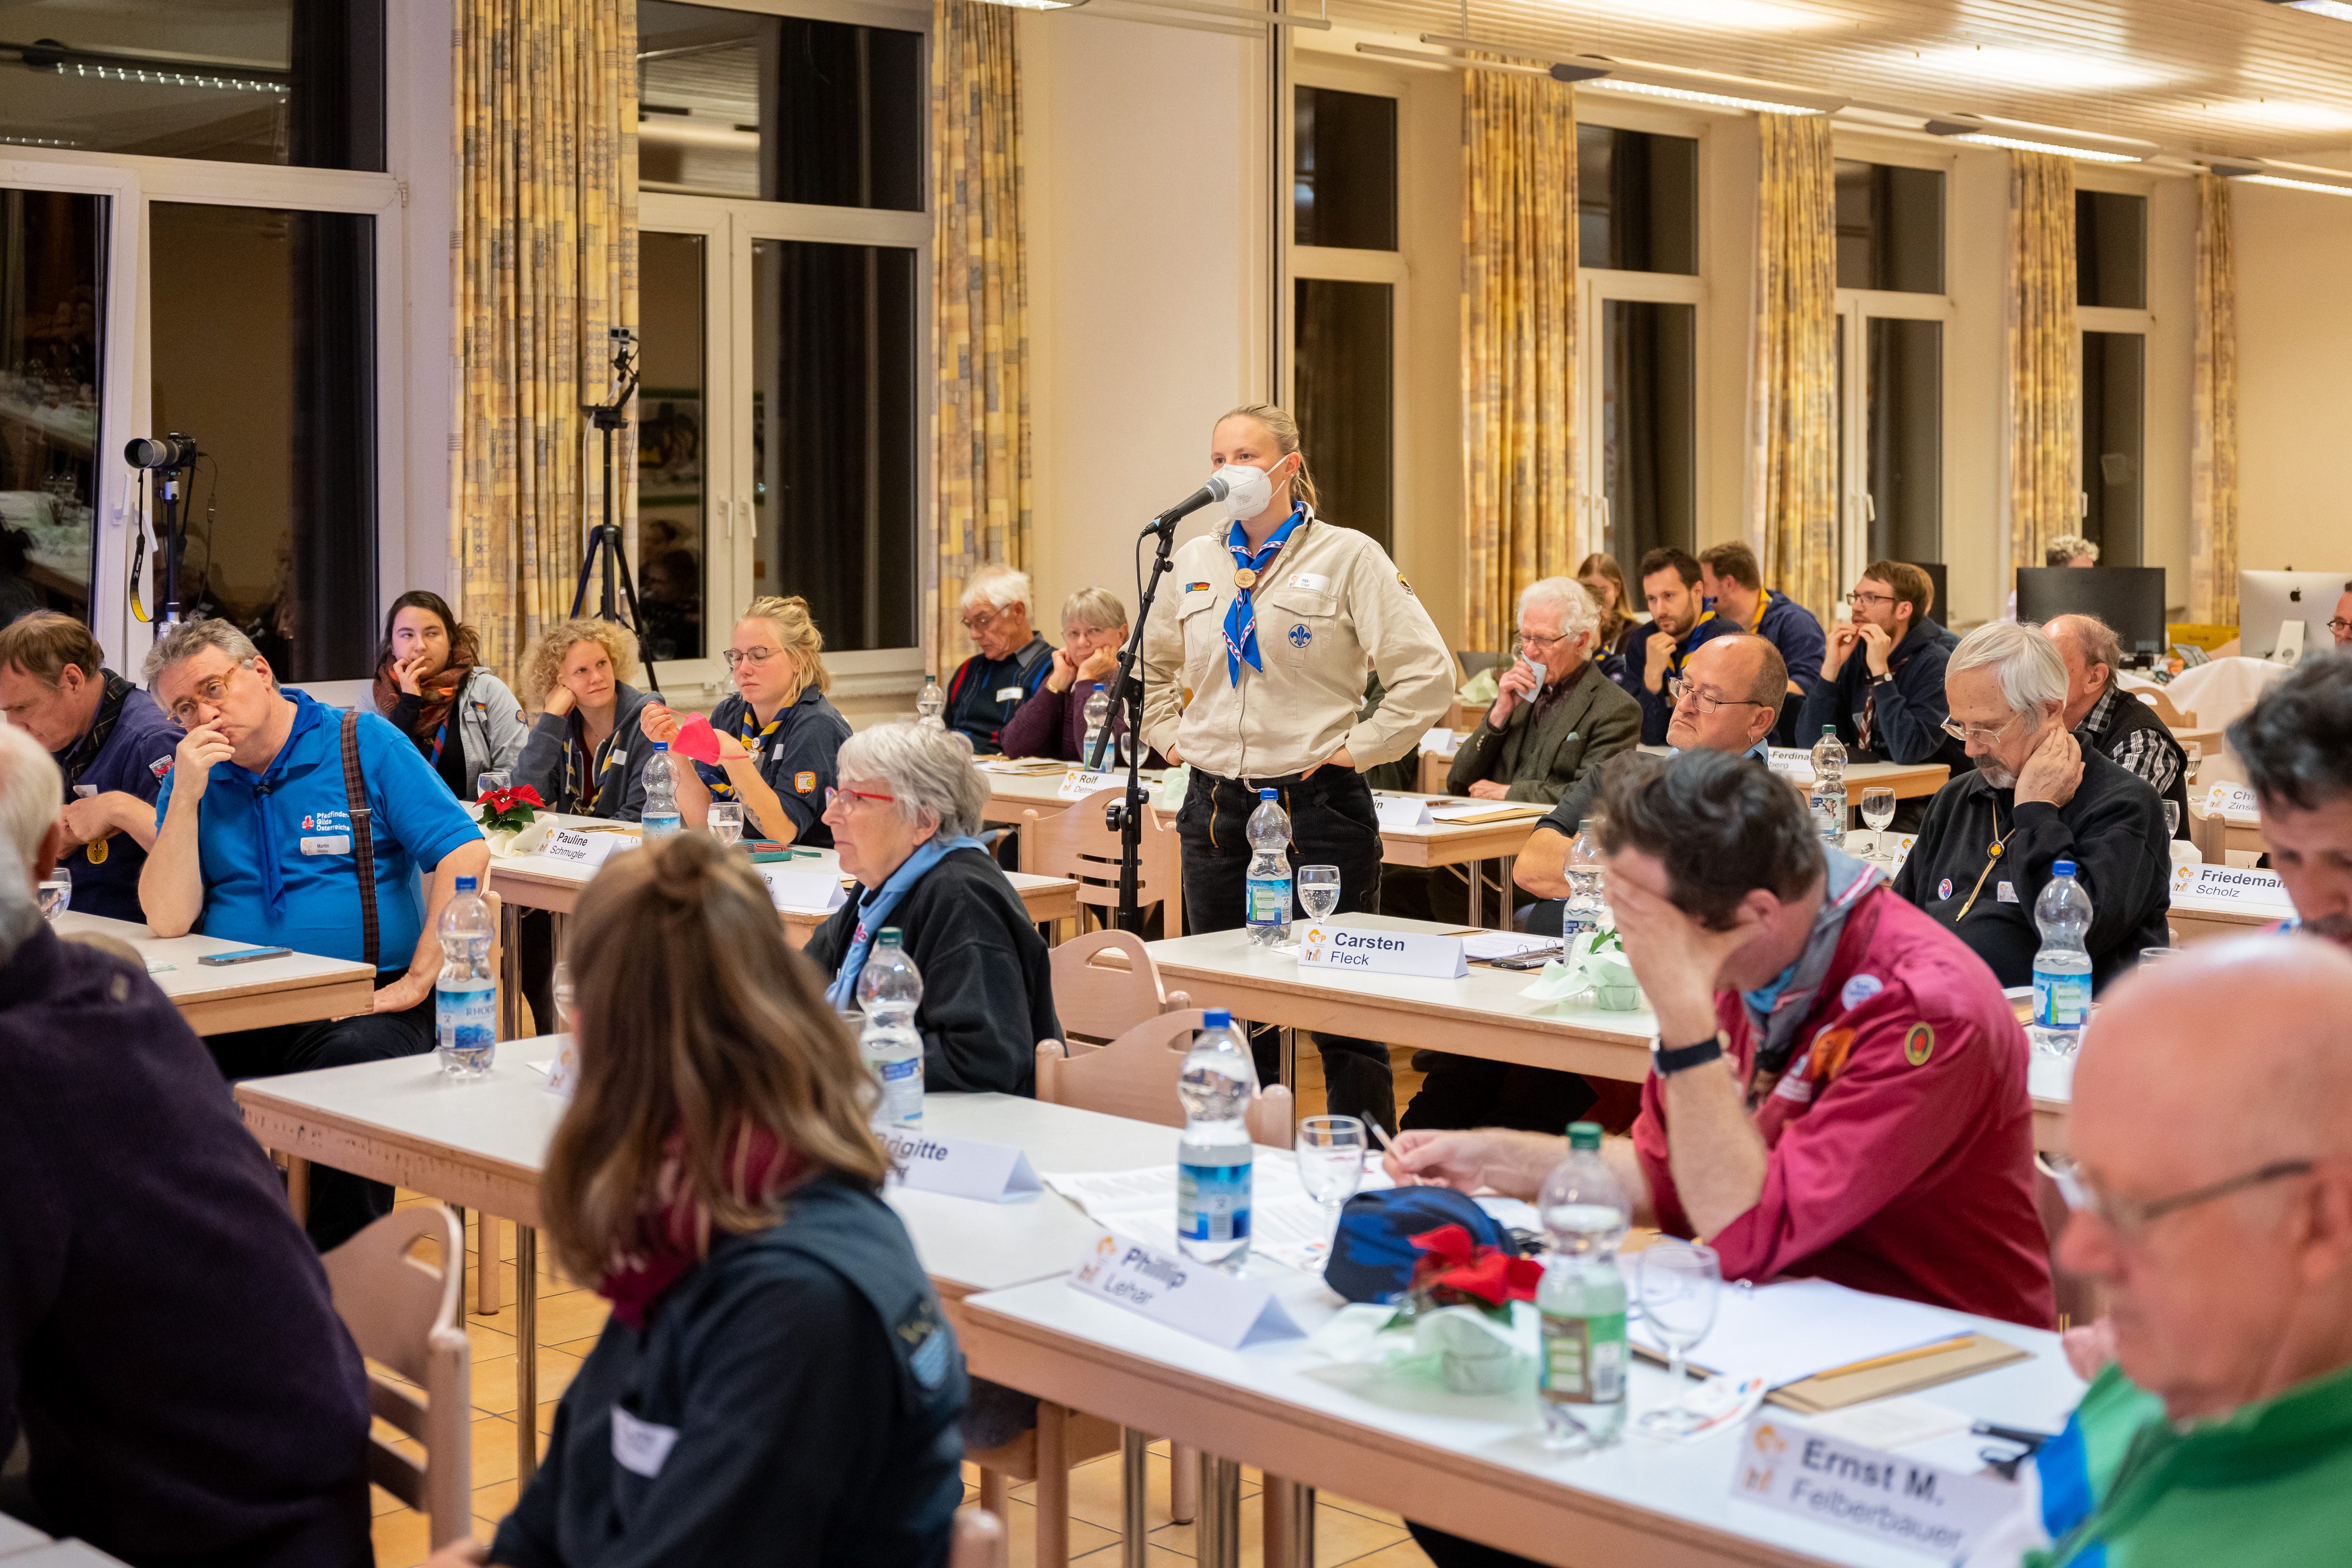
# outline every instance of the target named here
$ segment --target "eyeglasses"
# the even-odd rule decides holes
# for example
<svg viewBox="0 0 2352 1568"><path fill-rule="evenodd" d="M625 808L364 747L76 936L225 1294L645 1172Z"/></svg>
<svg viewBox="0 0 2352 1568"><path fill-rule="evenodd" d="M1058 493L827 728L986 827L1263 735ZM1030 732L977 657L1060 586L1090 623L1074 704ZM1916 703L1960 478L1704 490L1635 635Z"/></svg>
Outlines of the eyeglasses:
<svg viewBox="0 0 2352 1568"><path fill-rule="evenodd" d="M1969 724L1948 719L1940 725L1941 730L1956 740L1990 746L1994 744L2016 724L2022 716L2013 714L2010 719L1998 726Z"/></svg>
<svg viewBox="0 0 2352 1568"><path fill-rule="evenodd" d="M2326 623L2326 628L2334 636L2342 637L2347 632L2352 632L2352 622L2342 618L2334 618Z"/></svg>
<svg viewBox="0 0 2352 1568"><path fill-rule="evenodd" d="M1726 706L1775 706L1779 705L1760 703L1754 700L1724 698L1702 690L1682 677L1669 677L1665 683L1671 702L1678 704L1687 697L1700 715L1711 715Z"/></svg>
<svg viewBox="0 0 2352 1568"><path fill-rule="evenodd" d="M1547 637L1521 632L1515 638L1516 644L1520 647L1544 646L1566 640L1570 634L1566 633Z"/></svg>
<svg viewBox="0 0 2352 1568"><path fill-rule="evenodd" d="M744 664L762 664L777 656L779 650L766 647L756 647L746 650L726 649L721 655L730 671Z"/></svg>
<svg viewBox="0 0 2352 1568"><path fill-rule="evenodd" d="M2124 1243L2134 1243L2149 1226L2163 1217L2274 1181L2311 1174L2316 1166L2308 1158L2273 1162L2251 1171L2164 1198L2142 1202L2111 1197L2099 1191L2087 1176L2073 1166L2048 1168L2071 1211L2089 1213L2109 1227Z"/></svg>
<svg viewBox="0 0 2352 1568"><path fill-rule="evenodd" d="M1844 598L1848 604L1857 607L1875 604L1895 602L1895 596L1888 594L1865 593L1858 590L1848 593Z"/></svg>
<svg viewBox="0 0 2352 1568"><path fill-rule="evenodd" d="M997 610L990 610L977 615L963 617L961 623L968 632L976 635L987 630L1003 612Z"/></svg>
<svg viewBox="0 0 2352 1568"><path fill-rule="evenodd" d="M251 667L247 662L241 661L221 674L199 682L189 695L169 708L169 716L183 729L194 727L200 709L207 707L218 710L231 685L231 677L240 670Z"/></svg>
<svg viewBox="0 0 2352 1568"><path fill-rule="evenodd" d="M830 813L838 803L845 812L857 801L896 802L896 796L841 788L828 788L825 791L825 810Z"/></svg>

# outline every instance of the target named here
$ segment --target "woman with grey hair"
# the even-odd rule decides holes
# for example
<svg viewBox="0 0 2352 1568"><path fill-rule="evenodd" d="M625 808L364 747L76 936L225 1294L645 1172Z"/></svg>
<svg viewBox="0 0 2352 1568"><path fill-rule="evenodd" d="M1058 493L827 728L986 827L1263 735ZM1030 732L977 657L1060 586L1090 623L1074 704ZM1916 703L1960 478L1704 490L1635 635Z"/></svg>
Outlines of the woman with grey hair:
<svg viewBox="0 0 2352 1568"><path fill-rule="evenodd" d="M1045 682L1022 705L1002 731L1002 749L1008 758L1046 758L1067 761L1085 761L1086 706L1097 684L1108 695L1115 695L1118 657L1130 632L1123 603L1106 588L1086 588L1070 595L1062 607L1063 647L1054 651ZM1105 767L1116 766L1122 757L1117 743L1128 731L1123 706L1112 702L1108 725L1115 742L1105 752ZM1161 765L1155 753L1145 765Z"/></svg>
<svg viewBox="0 0 2352 1568"><path fill-rule="evenodd" d="M877 936L896 927L924 983L915 1022L924 1042L925 1088L933 1091L1034 1093L1034 1048L1062 1033L1053 1004L1047 949L1005 875L977 836L988 793L971 765L971 744L959 734L897 722L857 732L842 745L836 760L840 785L829 791L824 812L844 871L858 882L848 903L815 932L803 952L828 977L828 998L840 1011L855 1007L856 981Z"/></svg>

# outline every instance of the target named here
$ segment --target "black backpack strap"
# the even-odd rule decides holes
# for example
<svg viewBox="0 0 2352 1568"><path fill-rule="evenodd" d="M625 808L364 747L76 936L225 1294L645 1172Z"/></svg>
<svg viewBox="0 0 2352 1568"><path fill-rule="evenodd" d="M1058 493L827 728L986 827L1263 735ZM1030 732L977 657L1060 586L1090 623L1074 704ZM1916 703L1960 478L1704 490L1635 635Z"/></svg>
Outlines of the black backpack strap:
<svg viewBox="0 0 2352 1568"><path fill-rule="evenodd" d="M356 866L360 886L365 962L371 969L379 968L380 939L374 855L373 846L372 816L360 760L357 738L360 712L356 706L344 712L341 728L341 755Z"/></svg>

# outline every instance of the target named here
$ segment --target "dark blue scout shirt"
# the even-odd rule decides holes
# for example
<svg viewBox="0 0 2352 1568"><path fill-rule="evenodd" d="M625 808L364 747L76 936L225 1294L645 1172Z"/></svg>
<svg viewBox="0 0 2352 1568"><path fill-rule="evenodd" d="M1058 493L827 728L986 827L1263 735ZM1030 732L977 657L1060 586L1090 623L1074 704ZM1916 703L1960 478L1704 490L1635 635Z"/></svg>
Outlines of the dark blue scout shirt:
<svg viewBox="0 0 2352 1568"><path fill-rule="evenodd" d="M134 688L127 695L115 726L102 747L78 777L67 779L67 794L121 791L153 804L169 774L183 734L145 691ZM61 861L73 877L71 906L76 911L137 923L145 921L138 895L138 883L147 853L128 833L118 832L93 845L77 847ZM56 756L62 768L67 752Z"/></svg>
<svg viewBox="0 0 2352 1568"><path fill-rule="evenodd" d="M836 786L835 760L840 747L852 734L851 726L814 685L805 686L794 705L780 713L770 727L759 727L747 701L739 695L728 697L714 709L710 722L717 732L738 740L753 752L761 779L776 793L791 821L794 843L815 848L830 847L835 840L822 819L827 789ZM729 784L724 769L696 761L697 774L716 797ZM773 838L780 824L760 823L746 805L745 838ZM747 721L753 727L750 738L743 734Z"/></svg>
<svg viewBox="0 0 2352 1568"><path fill-rule="evenodd" d="M1667 670L1657 693L1649 692L1645 683L1648 641L1655 629L1644 625L1627 651L1628 689L1643 709L1641 745L1664 745L1675 705L1665 690L1664 681L1679 677L1691 653L1717 636L1735 633L1743 629L1723 617L1707 611L1670 656Z"/></svg>
<svg viewBox="0 0 2352 1568"><path fill-rule="evenodd" d="M362 924L341 742L341 713L289 686L282 694L298 706L290 737L266 773L258 778L231 760L214 764L200 808L199 852L205 902L197 928L208 936L364 962ZM457 848L483 836L469 811L453 798L410 740L377 714L363 712L358 720L357 743L372 817L380 926L379 970L406 970L423 932L419 874ZM158 831L167 811L173 780L167 780L157 800Z"/></svg>
<svg viewBox="0 0 2352 1568"><path fill-rule="evenodd" d="M1051 668L1052 646L1034 632L1029 643L1002 660L987 660L975 653L960 665L948 683L945 727L971 737L976 753L988 754L1001 750L1001 732L1024 701L1041 686Z"/></svg>

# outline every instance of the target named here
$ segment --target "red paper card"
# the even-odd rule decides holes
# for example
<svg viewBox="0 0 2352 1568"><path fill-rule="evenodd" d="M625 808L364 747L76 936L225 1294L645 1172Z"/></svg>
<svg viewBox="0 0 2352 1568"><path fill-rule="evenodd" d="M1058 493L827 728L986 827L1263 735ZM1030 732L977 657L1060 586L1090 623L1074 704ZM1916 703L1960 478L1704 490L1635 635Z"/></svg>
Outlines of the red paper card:
<svg viewBox="0 0 2352 1568"><path fill-rule="evenodd" d="M720 751L717 734L707 717L697 715L684 719L673 745L674 750L696 761L715 766L720 761Z"/></svg>

